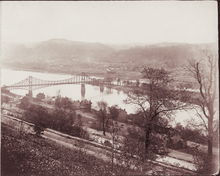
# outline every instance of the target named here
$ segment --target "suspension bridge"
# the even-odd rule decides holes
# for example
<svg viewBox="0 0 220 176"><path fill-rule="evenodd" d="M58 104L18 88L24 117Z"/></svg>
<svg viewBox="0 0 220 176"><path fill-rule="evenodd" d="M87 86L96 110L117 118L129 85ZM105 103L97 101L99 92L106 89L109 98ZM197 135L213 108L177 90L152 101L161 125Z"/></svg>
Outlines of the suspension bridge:
<svg viewBox="0 0 220 176"><path fill-rule="evenodd" d="M30 90L34 90L42 88L56 85L69 84L90 84L95 83L95 79L90 77L84 73L75 76L67 79L61 80L49 81L51 80L44 80L40 79L30 76L21 81L9 86L4 86L4 88L8 90L19 89Z"/></svg>
<svg viewBox="0 0 220 176"><path fill-rule="evenodd" d="M67 79L61 80L57 80L53 81L49 80L44 80L40 79L30 76L26 78L23 80L11 85L7 86L3 86L4 89L10 90L21 89L28 90L30 95L32 96L32 91L38 89L42 88L56 85L69 84L81 84L81 91L84 92L85 90L85 84L100 85L100 86L107 85L127 85L128 87L128 84L122 83L124 82L118 80L116 83L112 81L113 80L109 78L99 79L92 78L89 76L84 72L83 72L80 74Z"/></svg>

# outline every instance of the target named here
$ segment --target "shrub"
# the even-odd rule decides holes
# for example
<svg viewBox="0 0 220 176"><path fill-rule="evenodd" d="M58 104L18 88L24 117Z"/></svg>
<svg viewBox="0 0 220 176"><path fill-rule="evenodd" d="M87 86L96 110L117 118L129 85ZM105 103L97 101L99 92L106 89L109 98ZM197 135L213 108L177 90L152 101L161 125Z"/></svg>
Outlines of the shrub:
<svg viewBox="0 0 220 176"><path fill-rule="evenodd" d="M170 138L169 139L167 142L167 146L166 144L167 148L174 149L174 140Z"/></svg>
<svg viewBox="0 0 220 176"><path fill-rule="evenodd" d="M134 127L131 127L127 128L129 138L135 139L139 140L143 142L145 139L144 135L142 131Z"/></svg>
<svg viewBox="0 0 220 176"><path fill-rule="evenodd" d="M41 123L37 124L35 124L34 128L35 134L36 132L36 136L40 137L43 133L43 132L45 129L45 124Z"/></svg>
<svg viewBox="0 0 220 176"><path fill-rule="evenodd" d="M105 146L112 147L112 144L107 140L105 140L104 143Z"/></svg>
<svg viewBox="0 0 220 176"><path fill-rule="evenodd" d="M35 105L31 105L26 111L24 114L24 118L28 121L35 124L34 128L34 132L35 130L37 136L40 136L45 129L46 128L50 128L67 134L76 136L80 137L81 136L80 134L82 130L78 127L73 127L76 115L75 111L60 109L55 109L55 111L49 111L44 107Z"/></svg>
<svg viewBox="0 0 220 176"><path fill-rule="evenodd" d="M24 114L24 119L32 123L34 123L34 131L35 131L37 136L39 137L45 129L46 128L47 128L49 123L50 115L46 108L41 106L36 105L32 105L28 107Z"/></svg>
<svg viewBox="0 0 220 176"><path fill-rule="evenodd" d="M175 145L175 148L178 149L182 149L184 146L183 140L179 140Z"/></svg>
<svg viewBox="0 0 220 176"><path fill-rule="evenodd" d="M195 146L192 146L188 148L190 149L193 156L194 162L196 169L197 173L202 174L206 174L210 173L211 163L211 158L207 156L207 154L199 148L199 145Z"/></svg>

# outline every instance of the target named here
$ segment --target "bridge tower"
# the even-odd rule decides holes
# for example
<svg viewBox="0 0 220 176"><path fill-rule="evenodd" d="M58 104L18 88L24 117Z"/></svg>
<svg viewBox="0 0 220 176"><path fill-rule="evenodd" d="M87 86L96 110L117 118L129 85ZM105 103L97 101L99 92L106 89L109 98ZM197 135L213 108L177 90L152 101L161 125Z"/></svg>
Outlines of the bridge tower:
<svg viewBox="0 0 220 176"><path fill-rule="evenodd" d="M29 90L28 95L29 97L33 97L32 83L32 76L29 76Z"/></svg>
<svg viewBox="0 0 220 176"><path fill-rule="evenodd" d="M81 100L84 100L85 98L85 91L86 93L85 86L85 76L86 78L85 72L82 72L81 79Z"/></svg>

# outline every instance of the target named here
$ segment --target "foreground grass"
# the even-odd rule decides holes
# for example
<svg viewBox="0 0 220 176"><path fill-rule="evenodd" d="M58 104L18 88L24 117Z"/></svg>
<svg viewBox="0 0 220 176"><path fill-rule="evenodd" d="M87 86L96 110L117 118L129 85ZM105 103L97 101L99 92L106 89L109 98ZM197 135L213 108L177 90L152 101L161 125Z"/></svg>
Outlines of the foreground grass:
<svg viewBox="0 0 220 176"><path fill-rule="evenodd" d="M49 139L39 138L34 135L30 134L24 134L20 135L19 131L16 130L8 126L1 122L1 133L2 131L1 140L1 176L10 175L76 175L142 175L183 175L187 174L181 171L176 168L173 169L165 167L162 167L156 164L151 168L152 170L147 173L145 168L143 171L135 171L125 167L118 165L114 164L114 172L111 172L111 163L100 159L87 153L80 149L71 149L57 143ZM147 170L149 171L149 167Z"/></svg>
<svg viewBox="0 0 220 176"><path fill-rule="evenodd" d="M75 149L69 149L54 142L48 139L46 140L43 138L37 138L36 136L29 134L25 134L21 136L15 131L2 123L2 131L1 140L2 144L1 151L1 175L9 175L13 174L20 175L30 174L37 175L105 175L111 173L111 164L104 161L88 154L80 150ZM124 175L124 168L115 165L115 174L120 175Z"/></svg>

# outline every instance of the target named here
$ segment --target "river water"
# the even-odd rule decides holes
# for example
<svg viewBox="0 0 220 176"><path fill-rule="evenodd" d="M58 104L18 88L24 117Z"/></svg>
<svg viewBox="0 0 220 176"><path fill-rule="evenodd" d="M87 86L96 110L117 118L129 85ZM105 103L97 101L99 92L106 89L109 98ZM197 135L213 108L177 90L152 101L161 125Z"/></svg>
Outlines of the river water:
<svg viewBox="0 0 220 176"><path fill-rule="evenodd" d="M39 93L44 93L46 97L47 96L56 96L59 90L61 96L70 98L73 100L80 100L84 99L91 100L93 108L94 107L96 106L96 102L101 101L105 101L107 102L109 106L116 105L123 109L126 109L127 112L130 113L134 112L134 109L132 107L127 105L123 103L123 100L127 97L125 93L123 91L119 91L117 90L104 87L104 90L100 90L100 86L96 86L87 84L85 86L85 95L81 95L81 85L79 84L68 84L64 85L60 85L52 86L35 90L33 92L33 97L34 97ZM39 79L53 81L66 79L74 76L75 75L54 74L48 73L44 73L28 71L21 71L5 69L1 69L2 76L1 81L1 85L11 85L18 82L23 80L29 76L31 76ZM16 89L18 90L11 90L11 92L21 95L24 95L28 93L28 90L22 90Z"/></svg>
<svg viewBox="0 0 220 176"><path fill-rule="evenodd" d="M106 101L109 106L117 105L121 108L126 110L128 114L135 112L135 107L130 105L124 104L123 100L125 100L127 96L123 91L119 91L114 89L110 89L106 87L101 92L100 86L96 86L87 84L85 86L85 95L81 95L81 85L75 84L69 84L65 85L59 85L38 89L33 91L33 98L39 93L43 93L47 96L56 96L59 91L60 95L64 97L68 97L74 100L80 100L84 99L91 100L92 104L92 108L97 107L97 101ZM34 77L39 79L52 81L55 80L61 80L69 78L74 75L57 74L45 73L29 71L22 71L6 69L1 69L1 86L6 85L8 86L21 81L30 76ZM175 115L175 122L181 122L184 126L185 120L195 116L194 111L178 111ZM11 92L21 95L24 95L28 93L28 90L11 90Z"/></svg>

